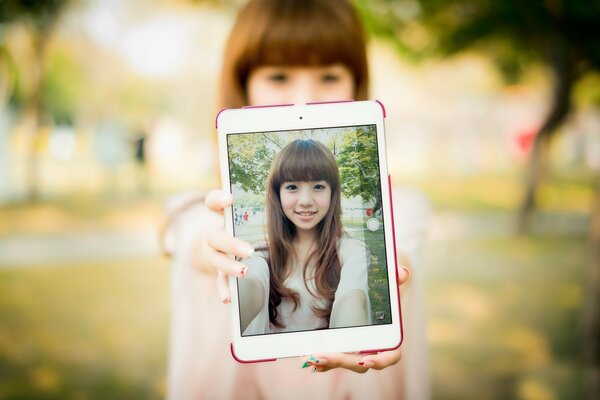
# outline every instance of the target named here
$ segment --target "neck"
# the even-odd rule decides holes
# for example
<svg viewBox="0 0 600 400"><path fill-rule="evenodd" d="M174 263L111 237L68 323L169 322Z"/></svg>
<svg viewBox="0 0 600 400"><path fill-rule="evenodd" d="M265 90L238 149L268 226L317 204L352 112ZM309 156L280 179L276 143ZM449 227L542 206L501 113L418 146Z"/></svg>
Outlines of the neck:
<svg viewBox="0 0 600 400"><path fill-rule="evenodd" d="M294 240L294 247L297 259L300 263L304 264L312 249L316 239L316 235L314 230L307 231L297 230L295 239Z"/></svg>

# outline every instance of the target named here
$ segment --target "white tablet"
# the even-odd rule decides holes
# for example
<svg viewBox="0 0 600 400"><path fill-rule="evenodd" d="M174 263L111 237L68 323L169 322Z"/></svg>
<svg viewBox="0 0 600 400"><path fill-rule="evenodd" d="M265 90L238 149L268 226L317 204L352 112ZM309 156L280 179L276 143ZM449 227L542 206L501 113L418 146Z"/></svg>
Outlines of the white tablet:
<svg viewBox="0 0 600 400"><path fill-rule="evenodd" d="M217 117L217 123L223 188L233 194L234 202L225 212L226 229L235 236L250 243L255 249L253 256L241 261L248 267L244 278L231 278L232 306L232 353L239 362L253 362L326 352L371 352L397 348L402 341L402 328L397 278L389 175L387 169L384 127L385 109L379 101L360 101L244 108L222 110Z"/></svg>

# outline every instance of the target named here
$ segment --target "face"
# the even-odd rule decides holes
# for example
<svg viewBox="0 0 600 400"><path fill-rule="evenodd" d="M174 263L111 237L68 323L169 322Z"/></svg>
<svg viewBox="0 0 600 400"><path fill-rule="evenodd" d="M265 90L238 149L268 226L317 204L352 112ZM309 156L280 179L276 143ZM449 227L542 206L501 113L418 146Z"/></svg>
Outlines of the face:
<svg viewBox="0 0 600 400"><path fill-rule="evenodd" d="M313 230L316 226L325 216L330 208L331 196L331 187L325 180L319 181L310 181L284 182L280 188L280 196L282 208L288 219L295 225L297 229L308 231Z"/></svg>
<svg viewBox="0 0 600 400"><path fill-rule="evenodd" d="M333 64L326 66L309 67L305 66L265 66L254 69L250 74L247 85L248 99L250 105L298 104L314 102L349 100L353 99L355 90L353 75L347 67L341 64Z"/></svg>

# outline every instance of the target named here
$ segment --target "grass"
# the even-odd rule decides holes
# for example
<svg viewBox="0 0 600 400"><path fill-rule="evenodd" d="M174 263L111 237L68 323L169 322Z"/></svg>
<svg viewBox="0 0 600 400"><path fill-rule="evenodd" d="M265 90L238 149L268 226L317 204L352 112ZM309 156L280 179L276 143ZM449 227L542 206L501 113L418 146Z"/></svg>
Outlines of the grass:
<svg viewBox="0 0 600 400"><path fill-rule="evenodd" d="M420 189L427 194L432 201L436 209L455 210L467 212L510 211L518 209L523 196L524 179L520 176L509 174L495 174L458 176L441 172L437 177L398 183L409 184ZM588 213L592 204L594 191L593 186L594 176L588 171L569 171L553 172L545 179L540 187L538 203L539 209L543 211L584 213Z"/></svg>
<svg viewBox="0 0 600 400"><path fill-rule="evenodd" d="M362 241L364 236L364 241L368 249L367 256L369 259L368 282L372 321L373 324L387 324L391 323L391 318L390 301L385 253L385 249L383 239L383 228L375 232L368 230L364 223L352 222L344 222L345 228L364 229L361 231L352 230L350 236ZM377 318L381 315L381 319Z"/></svg>
<svg viewBox="0 0 600 400"><path fill-rule="evenodd" d="M0 270L0 398L54 399L75 398L79 399L96 398L126 399L135 398L163 398L165 393L166 355L168 320L168 269L163 260L151 259L133 259L104 264L91 263L56 267L38 267Z"/></svg>
<svg viewBox="0 0 600 400"><path fill-rule="evenodd" d="M440 221L432 221L432 238L426 247L424 271L434 399L566 399L583 397L580 333L585 242L582 232L567 229L568 234L560 234L561 229L528 237L517 237L500 229L488 229L490 224L511 225L520 182L511 182L508 177L489 177L489 181L474 177L424 185L434 204L437 218L449 212L461 223L481 222L471 230L455 231L455 219L440 235ZM164 398L167 360L169 266L166 260L153 257L96 261L91 257L77 264L60 264L54 259L40 265L0 269L0 399L99 399ZM82 233L142 226L155 229L160 206L150 201L141 203L95 206L87 212L84 204L74 214L68 208L51 205L17 206L0 209L0 237L53 234L65 231ZM584 180L565 178L550 187L543 207L549 218L555 212L566 227L585 211L592 193Z"/></svg>
<svg viewBox="0 0 600 400"><path fill-rule="evenodd" d="M580 334L580 319L582 304L582 272L584 260L584 241L582 237L538 237L529 238L510 237L496 238L475 238L432 247L429 252L427 270L429 277L427 285L427 298L429 302L429 336L433 354L434 394L436 399L554 399L583 398Z"/></svg>

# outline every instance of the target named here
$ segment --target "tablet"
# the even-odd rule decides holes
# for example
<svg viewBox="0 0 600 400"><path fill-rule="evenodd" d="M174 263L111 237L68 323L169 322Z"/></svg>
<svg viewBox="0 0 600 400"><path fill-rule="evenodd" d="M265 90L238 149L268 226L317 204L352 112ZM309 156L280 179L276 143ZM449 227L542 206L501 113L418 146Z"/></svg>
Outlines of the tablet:
<svg viewBox="0 0 600 400"><path fill-rule="evenodd" d="M402 343L402 327L396 266L390 184L387 167L384 128L385 109L379 101L352 101L301 105L285 105L221 110L216 121L218 134L223 188L234 195L233 205L224 211L226 229L233 235L251 244L256 251L248 258L241 261L247 265L247 274L242 278L231 278L232 330L232 354L239 362L253 362L326 352L372 352L397 348Z"/></svg>

